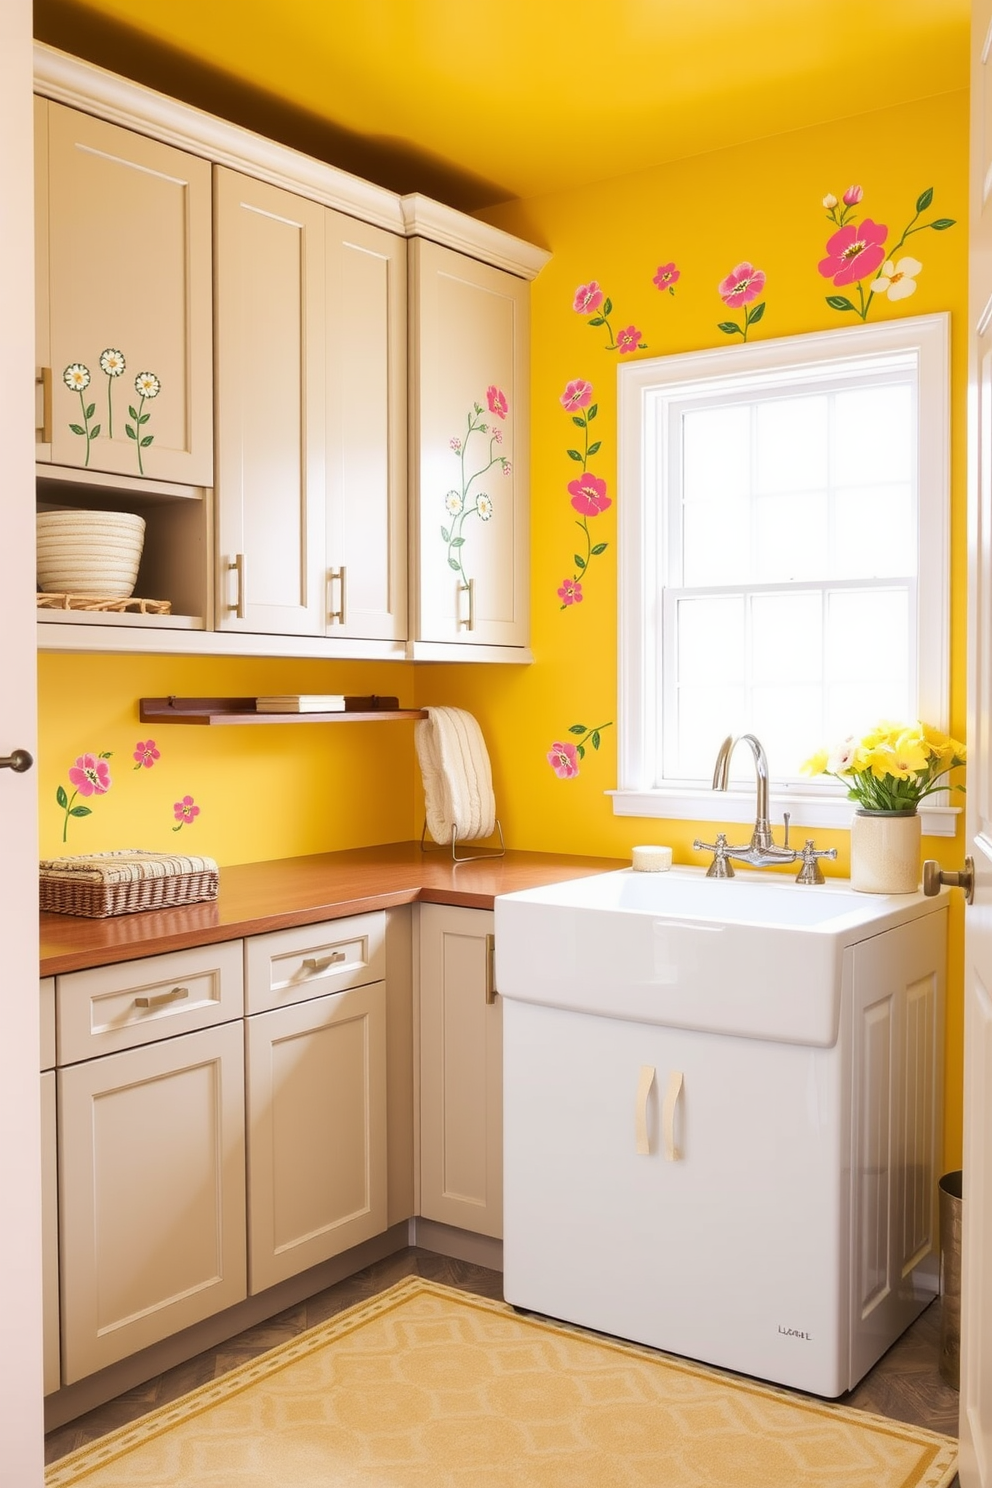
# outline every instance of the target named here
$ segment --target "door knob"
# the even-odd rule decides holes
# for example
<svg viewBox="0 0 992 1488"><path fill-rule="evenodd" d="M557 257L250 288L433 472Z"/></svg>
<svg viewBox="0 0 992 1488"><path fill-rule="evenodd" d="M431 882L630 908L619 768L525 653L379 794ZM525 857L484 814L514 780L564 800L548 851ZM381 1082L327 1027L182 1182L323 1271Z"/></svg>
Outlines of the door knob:
<svg viewBox="0 0 992 1488"><path fill-rule="evenodd" d="M930 896L936 895L942 885L964 889L966 903L971 904L974 900L975 887L974 860L969 855L965 860L965 867L960 871L943 870L936 860L928 859L923 863L923 893Z"/></svg>
<svg viewBox="0 0 992 1488"><path fill-rule="evenodd" d="M28 751L21 749L16 749L8 756L0 757L0 768L9 768L18 773L26 772L34 763L33 758Z"/></svg>

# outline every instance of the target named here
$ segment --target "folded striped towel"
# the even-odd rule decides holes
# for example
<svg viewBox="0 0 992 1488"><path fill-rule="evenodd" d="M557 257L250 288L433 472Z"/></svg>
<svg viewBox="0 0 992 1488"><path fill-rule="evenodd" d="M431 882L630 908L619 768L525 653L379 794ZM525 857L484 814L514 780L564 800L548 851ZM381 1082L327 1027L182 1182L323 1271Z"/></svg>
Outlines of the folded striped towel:
<svg viewBox="0 0 992 1488"><path fill-rule="evenodd" d="M441 844L451 844L453 830L457 841L477 841L489 837L495 829L495 803L490 760L478 721L469 713L456 707L427 708L428 717L415 725L415 745L424 784L427 828L434 841Z"/></svg>

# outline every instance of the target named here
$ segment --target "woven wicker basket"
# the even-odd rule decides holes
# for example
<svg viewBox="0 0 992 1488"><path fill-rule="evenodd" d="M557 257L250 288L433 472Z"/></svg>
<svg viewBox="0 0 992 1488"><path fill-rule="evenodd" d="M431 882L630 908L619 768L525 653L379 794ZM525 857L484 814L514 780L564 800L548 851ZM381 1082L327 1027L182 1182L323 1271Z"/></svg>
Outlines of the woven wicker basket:
<svg viewBox="0 0 992 1488"><path fill-rule="evenodd" d="M217 898L220 871L212 858L159 854L136 849L83 856L44 860L40 864L40 907L41 911L89 917L106 917L142 911L174 907Z"/></svg>
<svg viewBox="0 0 992 1488"><path fill-rule="evenodd" d="M137 514L109 511L61 510L37 513L37 587L43 592L66 592L81 596L128 597L133 593L144 543L145 520Z"/></svg>

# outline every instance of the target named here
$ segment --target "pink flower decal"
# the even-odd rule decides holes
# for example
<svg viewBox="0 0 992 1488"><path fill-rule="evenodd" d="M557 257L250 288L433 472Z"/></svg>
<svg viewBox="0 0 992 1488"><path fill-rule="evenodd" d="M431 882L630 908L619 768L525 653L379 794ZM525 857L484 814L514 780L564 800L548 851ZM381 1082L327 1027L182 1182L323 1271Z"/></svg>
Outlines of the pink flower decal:
<svg viewBox="0 0 992 1488"><path fill-rule="evenodd" d="M674 287L680 277L680 271L673 262L659 266L652 280L660 292L667 289L669 293L674 295Z"/></svg>
<svg viewBox="0 0 992 1488"><path fill-rule="evenodd" d="M576 746L570 743L556 741L547 755L547 760L558 777L562 779L569 779L575 777L580 772L576 757L577 752Z"/></svg>
<svg viewBox="0 0 992 1488"><path fill-rule="evenodd" d="M850 185L843 194L842 200L846 206L850 207L859 204L863 197L863 188L859 185Z"/></svg>
<svg viewBox="0 0 992 1488"><path fill-rule="evenodd" d="M592 314L603 304L604 294L597 281L594 280L585 285L581 285L576 289L573 302L573 309L579 314Z"/></svg>
<svg viewBox="0 0 992 1488"><path fill-rule="evenodd" d="M85 754L77 758L74 766L69 769L68 774L69 780L79 795L86 797L105 794L111 785L109 766L103 756L98 757L91 754Z"/></svg>
<svg viewBox="0 0 992 1488"><path fill-rule="evenodd" d="M76 803L79 796L86 798L106 794L112 785L108 763L110 751L103 751L97 755L87 753L77 757L75 763L68 771L69 783L73 787L71 797L61 784L57 787L56 796L57 805L63 812L63 843L67 840L68 825L71 818L82 818L92 814L92 807Z"/></svg>
<svg viewBox="0 0 992 1488"><path fill-rule="evenodd" d="M558 596L562 601L562 609L573 604L581 603L583 598L581 581L573 578L566 577L557 591Z"/></svg>
<svg viewBox="0 0 992 1488"><path fill-rule="evenodd" d="M631 325L617 333L616 341L618 349L621 355L628 354L642 347L640 341L641 331Z"/></svg>
<svg viewBox="0 0 992 1488"><path fill-rule="evenodd" d="M827 256L818 263L819 272L823 277L832 278L835 286L839 287L855 283L874 274L887 257L884 245L888 232L887 225L877 223L866 217L860 224L847 224L831 236L826 246Z"/></svg>
<svg viewBox="0 0 992 1488"><path fill-rule="evenodd" d="M738 308L755 300L764 288L766 277L764 272L755 268L751 263L745 261L737 265L731 273L719 285L718 292L726 304L732 308Z"/></svg>
<svg viewBox="0 0 992 1488"><path fill-rule="evenodd" d="M607 484L605 480L587 472L580 477L568 483L572 506L584 516L596 516L610 507L612 503L607 493Z"/></svg>
<svg viewBox="0 0 992 1488"><path fill-rule="evenodd" d="M190 795L185 795L180 802L174 803L174 817L178 824L172 829L177 832L185 825L191 825L200 813L200 807L194 804L194 798Z"/></svg>
<svg viewBox="0 0 992 1488"><path fill-rule="evenodd" d="M508 411L508 403L504 392L494 385L490 385L487 389L487 399L489 411L501 419L505 419Z"/></svg>
<svg viewBox="0 0 992 1488"><path fill-rule="evenodd" d="M559 400L562 406L568 411L589 407L593 394L593 385L583 379L574 379L567 383L564 391Z"/></svg>
<svg viewBox="0 0 992 1488"><path fill-rule="evenodd" d="M132 757L136 762L134 769L139 770L143 768L151 768L156 760L160 759L160 752L152 739L136 744Z"/></svg>

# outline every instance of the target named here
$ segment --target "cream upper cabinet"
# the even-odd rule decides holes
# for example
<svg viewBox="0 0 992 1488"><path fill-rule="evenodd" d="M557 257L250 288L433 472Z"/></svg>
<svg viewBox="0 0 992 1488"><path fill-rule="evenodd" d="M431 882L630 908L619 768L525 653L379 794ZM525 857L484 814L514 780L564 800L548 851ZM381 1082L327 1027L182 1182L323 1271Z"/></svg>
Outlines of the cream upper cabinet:
<svg viewBox="0 0 992 1488"><path fill-rule="evenodd" d="M414 658L451 655L464 646L476 660L483 647L526 648L529 635L529 384L529 284L521 278L429 241L411 241L411 471L414 487L414 531L411 546Z"/></svg>
<svg viewBox="0 0 992 1488"><path fill-rule="evenodd" d="M423 903L420 907L420 1215L496 1239L502 1236L502 1008L493 986L493 912Z"/></svg>
<svg viewBox="0 0 992 1488"><path fill-rule="evenodd" d="M66 467L208 487L212 484L211 167L206 160L55 102L36 100L37 142L38 458Z"/></svg>
<svg viewBox="0 0 992 1488"><path fill-rule="evenodd" d="M402 640L406 634L405 411L405 241L278 187L218 167L215 194L218 397L218 628L349 639Z"/></svg>

